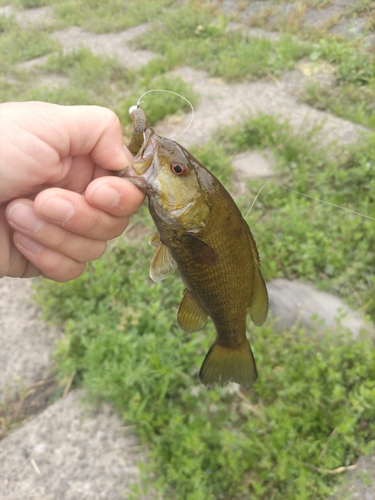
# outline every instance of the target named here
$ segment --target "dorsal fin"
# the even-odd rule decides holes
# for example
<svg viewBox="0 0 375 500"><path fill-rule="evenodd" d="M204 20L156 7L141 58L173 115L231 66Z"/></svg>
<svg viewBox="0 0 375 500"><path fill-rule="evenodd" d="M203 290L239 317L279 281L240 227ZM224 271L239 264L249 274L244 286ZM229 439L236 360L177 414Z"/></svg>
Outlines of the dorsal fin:
<svg viewBox="0 0 375 500"><path fill-rule="evenodd" d="M260 270L260 259L256 244L249 227L244 219L244 222L248 239L251 249L254 265L254 274L253 293L251 303L248 308L252 319L255 325L262 325L266 319L268 312L269 303L267 289Z"/></svg>

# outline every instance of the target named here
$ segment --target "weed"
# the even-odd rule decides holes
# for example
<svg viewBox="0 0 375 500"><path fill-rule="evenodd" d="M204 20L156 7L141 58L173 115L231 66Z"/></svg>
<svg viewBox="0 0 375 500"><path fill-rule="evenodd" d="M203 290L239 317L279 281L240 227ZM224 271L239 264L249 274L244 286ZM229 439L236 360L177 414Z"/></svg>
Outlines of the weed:
<svg viewBox="0 0 375 500"><path fill-rule="evenodd" d="M76 25L95 33L100 33L117 32L152 20L163 15L164 9L172 4L172 0L129 0L125 2L122 0L112 0L109 2L99 2L96 0L52 0L48 3L54 8L55 13L67 26Z"/></svg>
<svg viewBox="0 0 375 500"><path fill-rule="evenodd" d="M261 38L245 39L238 30L228 30L224 21L214 23L208 10L198 7L193 10L188 6L182 6L181 8L170 11L163 19L163 30L157 24L148 35L138 40L138 46L158 51L175 64L185 63L206 70L213 75L221 76L230 81L245 78L254 78L270 73L278 74L283 69L291 69L297 59L307 54L307 48L296 41L290 36L286 35L276 42Z"/></svg>
<svg viewBox="0 0 375 500"><path fill-rule="evenodd" d="M15 64L33 59L44 55L51 52L57 48L57 43L50 38L46 30L34 28L24 28L19 25L13 17L0 16L0 52L1 56L0 63L0 75L5 75L7 69L11 64Z"/></svg>
<svg viewBox="0 0 375 500"><path fill-rule="evenodd" d="M37 296L46 314L65 323L64 340L59 343L57 353L60 374L65 377L74 372L93 398L111 400L129 423L135 423L140 440L149 445L149 462L142 465L144 490L150 485L168 498L214 499L323 498L328 496L338 478L321 472L354 463L359 454L368 452L374 445L375 354L368 339L353 343L338 333L329 332L322 338L297 329L275 336L271 324L250 331L250 338L261 375L254 388L243 394L236 386L208 391L197 380L199 366L214 337L213 326L195 335L187 335L177 328L176 315L183 286L175 275L160 284L151 283L148 277L151 249L143 241L123 239L98 261L89 265L86 273L79 280L61 285L44 282ZM255 206L249 220L261 254L264 274L269 279L280 275L316 281L319 286L340 292L351 301L370 299L373 294L374 256L373 223L332 210L271 185ZM194 152L209 165L220 165L220 156L251 148L272 148L284 183L295 189L375 215L373 198L375 178L367 165L375 162L373 142L355 146L334 162L314 143L314 134L296 136L288 124L267 116L248 117L241 126L223 131L213 144L220 144L216 159L212 158L215 148L209 145L202 151ZM143 492L134 487L134 499ZM227 169L221 170L224 181L228 175Z"/></svg>

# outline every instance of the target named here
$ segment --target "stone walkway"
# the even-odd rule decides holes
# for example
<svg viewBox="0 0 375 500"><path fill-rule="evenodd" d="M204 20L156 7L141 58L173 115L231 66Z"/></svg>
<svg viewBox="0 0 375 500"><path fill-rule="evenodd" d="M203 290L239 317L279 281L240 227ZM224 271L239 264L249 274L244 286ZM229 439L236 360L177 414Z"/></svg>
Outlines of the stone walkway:
<svg viewBox="0 0 375 500"><path fill-rule="evenodd" d="M5 437L0 443L0 495L2 500L72 500L123 499L132 483L138 480L137 460L145 458L136 453L137 445L135 438L124 431L120 420L107 405L94 413L83 403L81 392L73 391L55 402L41 413ZM200 99L195 111L195 121L179 141L187 148L194 143L207 141L220 125L239 121L245 111L274 114L290 121L297 131L303 126L321 125L320 141L343 143L354 141L365 130L357 125L298 103L296 99L307 77L303 71L296 70L286 73L277 81L250 82L230 84L189 67L182 67L172 72L192 84ZM30 280L16 280L5 278L0 281L0 389L0 401L9 396L48 378L52 367L51 357L55 340L60 336L59 330L46 327L39 317L38 309L31 300ZM295 322L298 309L298 320L307 327L314 312L323 311L326 326L333 324L341 309L350 312L349 328L355 338L364 325L362 318L354 314L338 299L306 285L276 280L268 284L273 315L282 315L281 322L285 326ZM95 35L75 26L52 34L66 52L84 46L96 53L114 56L123 64L130 68L139 67L149 62L154 56L151 52L130 50L128 42L136 35L147 30L147 24L120 33ZM307 9L304 26L317 26L326 24L334 17L339 20L333 28L348 36L364 31L363 20L348 18L346 14L354 2L347 0L334 0L328 9ZM361 458L357 470L348 475L337 500L347 495L348 500L375 500L375 456ZM251 169L244 168L243 176L268 177L272 174L272 159L267 152L252 152L233 159L236 164L251 165ZM263 9L274 9L268 28L296 8L295 4L279 5L269 1L258 1L242 10L238 21L243 23ZM155 127L158 133L172 138L185 127L191 116L187 115L178 119L166 120ZM17 13L18 18L26 25L47 22L53 15L53 10L44 8ZM222 13L233 14L240 1L224 0L221 5ZM255 28L248 30L247 36L279 36L274 32L269 32ZM6 14L16 10L10 7L2 7L0 13ZM278 310L281 295L288 305ZM22 67L31 67L39 61L31 61ZM373 35L368 35L365 42L371 45ZM362 479L367 471L370 478L369 482ZM332 307L322 308L329 299Z"/></svg>

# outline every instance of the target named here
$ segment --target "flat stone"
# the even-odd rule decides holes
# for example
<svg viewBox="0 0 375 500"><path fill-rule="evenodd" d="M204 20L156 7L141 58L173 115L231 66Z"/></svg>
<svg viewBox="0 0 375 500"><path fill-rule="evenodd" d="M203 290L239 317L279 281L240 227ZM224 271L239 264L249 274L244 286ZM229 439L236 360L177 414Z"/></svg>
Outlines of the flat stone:
<svg viewBox="0 0 375 500"><path fill-rule="evenodd" d="M358 4L358 0L331 0L331 4L333 5L337 5L341 7L356 7Z"/></svg>
<svg viewBox="0 0 375 500"><path fill-rule="evenodd" d="M237 13L241 0L222 0L224 1L220 2L219 8L220 12L226 16L231 16Z"/></svg>
<svg viewBox="0 0 375 500"><path fill-rule="evenodd" d="M249 28L245 27L242 31L242 35L245 37L250 38L263 38L272 41L279 41L281 37L280 33L279 33L275 31L271 31L260 28L255 27L253 28Z"/></svg>
<svg viewBox="0 0 375 500"><path fill-rule="evenodd" d="M320 29L325 27L327 23L334 21L338 21L343 13L343 9L338 5L334 6L321 9L311 9L307 10L303 24L308 27Z"/></svg>
<svg viewBox="0 0 375 500"><path fill-rule="evenodd" d="M0 283L0 401L20 388L20 384L29 385L48 376L52 365L52 353L55 348L55 341L60 335L58 328L48 328L40 318L40 309L31 301L32 289L31 291L32 280L7 278L1 278Z"/></svg>
<svg viewBox="0 0 375 500"><path fill-rule="evenodd" d="M229 84L218 78L210 78L206 72L188 67L182 67L167 74L171 76L178 76L191 85L200 98L192 124L177 141L185 147L189 147L194 144L203 144L211 138L213 133L223 126L229 126L240 123L247 114L257 115L259 113L281 117L279 121L288 120L294 129L299 132L304 129L308 131L316 127L321 127L316 136L318 142L326 145L335 142L343 146L357 141L360 135L366 133L366 129L353 123L297 102L296 97L292 95L278 83L271 80L266 80L251 82L244 82ZM174 139L188 124L192 115L188 113L180 119L179 123L167 119L159 123L155 128L156 132L160 135ZM147 111L147 99L142 107Z"/></svg>
<svg viewBox="0 0 375 500"><path fill-rule="evenodd" d="M118 33L96 34L86 31L79 27L71 27L65 30L54 32L51 36L61 44L64 53L77 50L82 47L90 49L94 54L103 55L116 58L118 62L131 69L138 69L147 64L156 57L155 53L145 50L136 50L127 43L140 34L146 33L149 28L149 24L143 24Z"/></svg>
<svg viewBox="0 0 375 500"><path fill-rule="evenodd" d="M365 35L364 42L364 46L368 49L374 48L375 46L375 33L373 33L366 36Z"/></svg>
<svg viewBox="0 0 375 500"><path fill-rule="evenodd" d="M3 16L8 17L15 13L14 7L8 5L6 6L0 7L0 16L3 15Z"/></svg>
<svg viewBox="0 0 375 500"><path fill-rule="evenodd" d="M0 478L1 500L102 500L119 500L125 498L130 486L139 480L139 470L136 462L145 458L134 450L138 443L134 436L125 434L122 421L108 405L104 405L100 410L93 413L81 402L82 392L74 391L64 398L60 399L36 417L1 441L0 452L1 473Z"/></svg>
<svg viewBox="0 0 375 500"><path fill-rule="evenodd" d="M271 150L266 150L261 152L257 151L253 151L240 153L234 156L232 160L232 166L234 171L241 174L245 177L253 179L269 177L273 175L275 161Z"/></svg>
<svg viewBox="0 0 375 500"><path fill-rule="evenodd" d="M44 7L32 9L18 10L11 6L0 7L0 15L3 15L7 17L14 15L17 22L23 27L28 28L32 26L39 26L47 24L50 24L55 21L54 12L51 7Z"/></svg>
<svg viewBox="0 0 375 500"><path fill-rule="evenodd" d="M366 335L374 335L375 333L373 325L367 324L360 314L354 312L340 299L333 295L317 289L314 286L297 281L291 281L284 279L276 279L267 283L270 303L270 311L273 317L276 318L275 327L276 331L282 331L287 330L296 325L300 325L308 330L313 330L319 333L324 333L325 330L335 328L339 325L345 330L349 332L354 340L358 338L361 334Z"/></svg>
<svg viewBox="0 0 375 500"><path fill-rule="evenodd" d="M291 16L292 16L296 13L298 13L298 4L294 3L289 3L291 4L280 4L278 7L277 12L269 17L267 21L271 24L274 25L280 22L281 21L286 20Z"/></svg>
<svg viewBox="0 0 375 500"><path fill-rule="evenodd" d="M261 1L256 1L252 2L244 9L239 13L239 18L242 22L246 22L250 20L255 17L266 14L270 13L277 8L274 2L266 0Z"/></svg>
<svg viewBox="0 0 375 500"><path fill-rule="evenodd" d="M353 19L346 19L332 28L330 31L335 34L340 35L349 39L356 38L365 34L366 30L366 18L355 18Z"/></svg>

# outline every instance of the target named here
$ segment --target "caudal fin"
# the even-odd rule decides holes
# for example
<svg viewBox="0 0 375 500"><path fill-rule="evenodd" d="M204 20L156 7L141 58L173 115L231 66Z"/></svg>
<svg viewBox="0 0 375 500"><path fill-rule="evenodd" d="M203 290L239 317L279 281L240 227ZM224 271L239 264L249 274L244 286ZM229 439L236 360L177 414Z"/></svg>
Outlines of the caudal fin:
<svg viewBox="0 0 375 500"><path fill-rule="evenodd" d="M255 361L249 344L246 339L241 346L237 348L232 348L224 347L216 342L210 348L202 365L199 375L201 382L207 387L212 387L217 383L222 386L229 382L235 382L245 386L251 386L257 380L257 371Z"/></svg>

